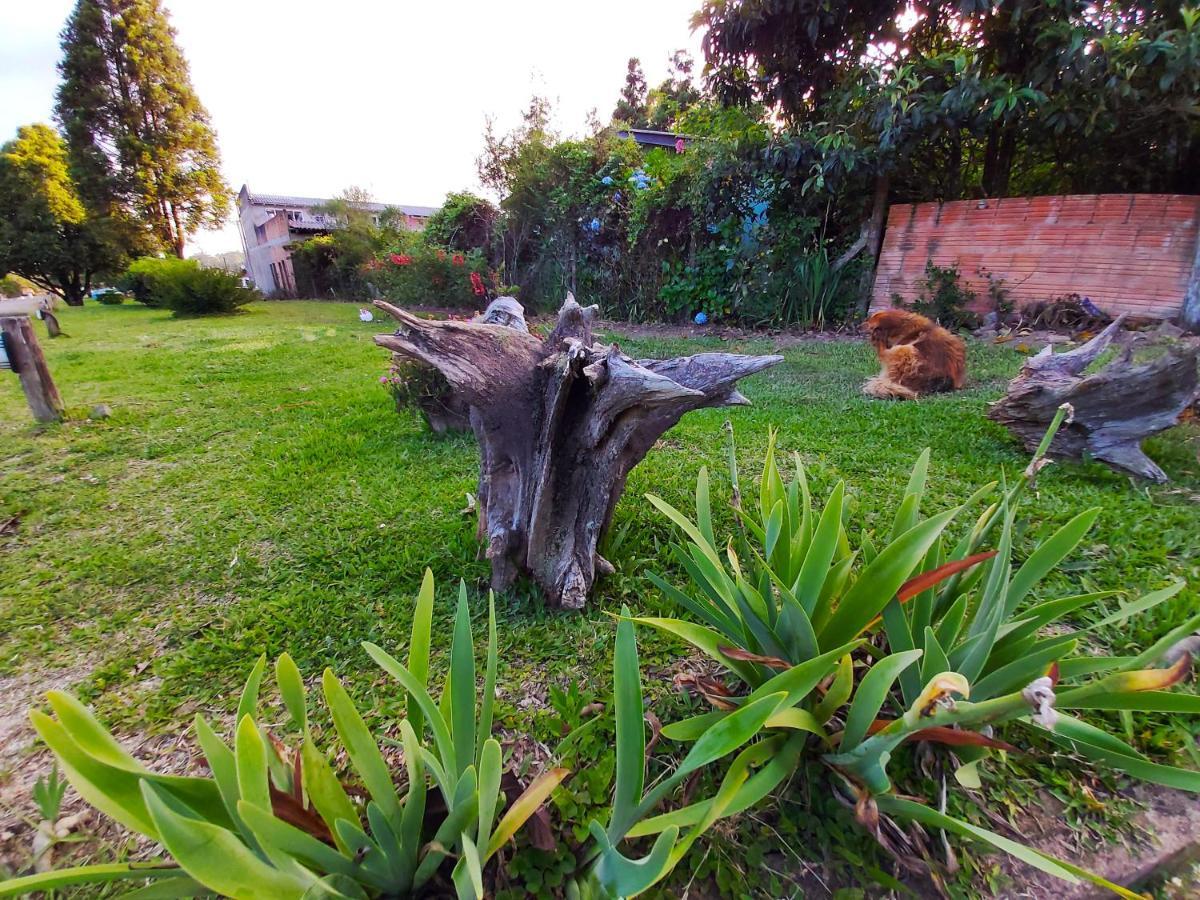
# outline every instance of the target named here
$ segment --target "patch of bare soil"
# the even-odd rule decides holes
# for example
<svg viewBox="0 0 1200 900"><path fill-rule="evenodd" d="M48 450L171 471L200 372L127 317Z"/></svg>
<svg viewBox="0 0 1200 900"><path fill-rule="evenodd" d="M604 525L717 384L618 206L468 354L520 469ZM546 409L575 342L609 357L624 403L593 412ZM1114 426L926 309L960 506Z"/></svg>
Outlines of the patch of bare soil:
<svg viewBox="0 0 1200 900"><path fill-rule="evenodd" d="M1081 853L1071 827L1059 816L1034 816L1036 834L1027 835L1026 840L1037 849L1091 871L1111 881L1135 890L1149 879L1172 869L1176 860L1192 851L1200 841L1200 795L1149 784L1140 784L1131 789L1130 796L1145 809L1133 818L1129 831L1137 837L1118 843L1107 843L1097 850ZM1053 896L1057 900L1090 900L1114 896L1111 892L1088 883L1072 886L1006 856L1002 867L1012 880L1013 887L1006 897L1036 900Z"/></svg>
<svg viewBox="0 0 1200 900"><path fill-rule="evenodd" d="M35 783L51 771L52 758L48 750L35 744L36 736L29 721L28 710L42 703L47 690L67 690L87 677L91 669L90 663L66 670L26 672L0 679L0 878L29 873L35 861L33 843L40 817L32 793ZM69 834L69 842L57 844L50 852L52 865L59 867L94 857L114 858L117 848L125 848L124 858L147 859L161 853L153 843L130 834L125 828L95 811L68 787L59 812L58 824ZM123 746L154 770L166 774L196 774L204 767L189 738L182 734L148 735L117 735Z"/></svg>

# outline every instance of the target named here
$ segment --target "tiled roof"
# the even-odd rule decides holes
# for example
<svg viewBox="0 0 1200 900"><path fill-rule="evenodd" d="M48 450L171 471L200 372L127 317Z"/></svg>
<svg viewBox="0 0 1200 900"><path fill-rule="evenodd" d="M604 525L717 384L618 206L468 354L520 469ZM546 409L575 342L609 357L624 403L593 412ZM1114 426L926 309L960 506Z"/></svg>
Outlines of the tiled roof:
<svg viewBox="0 0 1200 900"><path fill-rule="evenodd" d="M306 208L325 205L332 201L328 198L316 198L286 195L273 195L244 191L247 200L251 205ZM434 207L401 204L363 203L363 207L373 212L381 212L389 208L395 208L408 215L420 217L428 217L438 210Z"/></svg>

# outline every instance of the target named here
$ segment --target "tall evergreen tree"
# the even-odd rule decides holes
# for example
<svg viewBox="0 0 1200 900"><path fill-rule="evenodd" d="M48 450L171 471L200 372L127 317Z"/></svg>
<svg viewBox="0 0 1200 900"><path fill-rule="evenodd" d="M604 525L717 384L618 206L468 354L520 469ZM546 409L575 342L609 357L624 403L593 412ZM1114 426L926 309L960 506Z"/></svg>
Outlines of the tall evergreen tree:
<svg viewBox="0 0 1200 900"><path fill-rule="evenodd" d="M115 273L125 262L119 224L88 211L68 170L67 150L58 134L45 124L20 127L16 138L0 146L0 272L13 272L64 298L69 305L81 305L94 276Z"/></svg>
<svg viewBox="0 0 1200 900"><path fill-rule="evenodd" d="M647 127L647 83L639 59L635 57L628 60L626 79L612 118L631 127Z"/></svg>
<svg viewBox="0 0 1200 900"><path fill-rule="evenodd" d="M230 209L230 193L221 176L217 142L206 111L193 90L186 61L159 0L78 0L61 36L63 56L58 68L63 79L57 95L56 114L67 140L73 170L86 204L112 218L131 217L140 222L162 248L182 256L186 239L201 228L219 226Z"/></svg>

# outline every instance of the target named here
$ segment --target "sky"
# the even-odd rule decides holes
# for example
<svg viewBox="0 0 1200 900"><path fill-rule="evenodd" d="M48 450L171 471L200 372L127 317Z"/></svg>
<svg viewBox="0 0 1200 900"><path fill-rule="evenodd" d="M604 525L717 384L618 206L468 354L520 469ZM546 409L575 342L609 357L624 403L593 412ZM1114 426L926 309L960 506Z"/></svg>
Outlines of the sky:
<svg viewBox="0 0 1200 900"><path fill-rule="evenodd" d="M672 52L688 48L700 64L699 35L691 33L689 21L701 0L621 0L584 4L570 0L510 0L506 2L435 2L348 0L165 0L196 89L217 132L226 181L235 192L245 182L254 192L328 197L352 185L366 188L379 202L438 206L449 191L478 188L475 166L486 118L491 115L503 131L515 124L532 93L548 96L554 102L556 125L565 133L582 133L590 108L607 121L624 80L628 57L640 57L650 86L664 79ZM58 38L74 0L0 0L0 142L10 139L21 124L51 120L59 54ZM233 216L222 230L197 234L188 250L211 253L241 248Z"/></svg>

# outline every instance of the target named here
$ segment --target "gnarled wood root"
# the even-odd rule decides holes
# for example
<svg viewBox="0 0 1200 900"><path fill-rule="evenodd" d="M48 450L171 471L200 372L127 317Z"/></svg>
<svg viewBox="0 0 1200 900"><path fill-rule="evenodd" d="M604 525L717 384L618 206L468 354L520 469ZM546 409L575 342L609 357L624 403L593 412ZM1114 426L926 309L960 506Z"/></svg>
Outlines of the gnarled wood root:
<svg viewBox="0 0 1200 900"><path fill-rule="evenodd" d="M616 347L593 344L592 326L598 307L582 307L568 295L551 335L544 341L522 330L484 322L426 321L380 300L375 303L399 322L397 332L374 338L380 346L437 368L470 408L470 421L481 450L478 496L479 535L491 564L493 589L506 590L520 574L527 574L541 587L549 604L582 609L597 575L613 570L596 552L630 472L660 437L687 412L704 407L743 405L749 402L734 388L737 380L780 362L783 357L709 353L669 360L633 360Z"/></svg>
<svg viewBox="0 0 1200 900"><path fill-rule="evenodd" d="M1176 424L1184 410L1196 400L1198 389L1197 360L1200 348L1172 348L1150 362L1134 366L1128 348L1100 371L1086 376L1082 373L1108 347L1124 321L1123 315L1081 348L1055 355L1049 346L1026 362L1017 378L1010 382L1006 396L994 404L987 414L1023 440L1026 450L1034 451L1060 404L1069 403L1074 411L1055 437L1048 453L1051 457L1081 459L1088 455L1118 470L1161 483L1168 477L1142 450L1141 441Z"/></svg>

